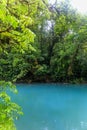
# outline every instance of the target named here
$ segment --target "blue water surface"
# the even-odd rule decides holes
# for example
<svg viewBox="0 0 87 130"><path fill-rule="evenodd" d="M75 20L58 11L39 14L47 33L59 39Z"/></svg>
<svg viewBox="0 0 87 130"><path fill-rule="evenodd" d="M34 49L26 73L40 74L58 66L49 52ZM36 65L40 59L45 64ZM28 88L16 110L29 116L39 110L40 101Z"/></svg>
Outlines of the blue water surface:
<svg viewBox="0 0 87 130"><path fill-rule="evenodd" d="M11 94L12 100L17 103L22 107L24 114L24 115L19 118L16 122L16 124L17 130L87 130L87 85L71 85L65 84L67 85L59 84L17 84L17 88L19 92L17 95Z"/></svg>

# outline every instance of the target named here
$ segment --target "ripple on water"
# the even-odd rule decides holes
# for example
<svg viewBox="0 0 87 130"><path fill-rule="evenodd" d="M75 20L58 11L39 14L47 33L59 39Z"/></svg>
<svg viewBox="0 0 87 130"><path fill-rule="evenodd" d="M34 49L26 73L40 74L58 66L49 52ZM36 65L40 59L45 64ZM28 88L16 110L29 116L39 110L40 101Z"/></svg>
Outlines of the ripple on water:
<svg viewBox="0 0 87 130"><path fill-rule="evenodd" d="M43 130L49 130L48 127L44 127L46 128L43 128Z"/></svg>
<svg viewBox="0 0 87 130"><path fill-rule="evenodd" d="M87 122L81 121L80 124L81 128L83 129L87 129Z"/></svg>

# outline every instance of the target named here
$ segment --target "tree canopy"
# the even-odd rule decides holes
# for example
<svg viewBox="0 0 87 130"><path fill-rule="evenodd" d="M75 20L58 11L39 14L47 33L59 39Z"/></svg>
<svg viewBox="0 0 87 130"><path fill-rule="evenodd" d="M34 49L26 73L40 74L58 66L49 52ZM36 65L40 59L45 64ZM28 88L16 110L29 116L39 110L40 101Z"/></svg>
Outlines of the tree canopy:
<svg viewBox="0 0 87 130"><path fill-rule="evenodd" d="M50 1L44 0L1 0L0 3L0 59L0 78L1 80L10 81L17 82L15 81L36 82L40 81L43 82L73 82L86 81L87 77L87 64L86 60L87 54L87 43L86 41L87 37L86 32L87 34L87 16L79 14L70 4L69 1L66 0L62 2L56 1L53 5L48 2Z"/></svg>

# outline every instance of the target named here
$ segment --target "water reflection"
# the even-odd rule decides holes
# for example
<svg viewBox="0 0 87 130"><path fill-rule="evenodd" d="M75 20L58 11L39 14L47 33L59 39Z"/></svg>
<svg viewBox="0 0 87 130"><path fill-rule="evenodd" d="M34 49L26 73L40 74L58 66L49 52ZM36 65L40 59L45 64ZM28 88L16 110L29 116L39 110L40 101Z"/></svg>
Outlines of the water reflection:
<svg viewBox="0 0 87 130"><path fill-rule="evenodd" d="M46 127L42 130L49 130L48 127Z"/></svg>
<svg viewBox="0 0 87 130"><path fill-rule="evenodd" d="M87 122L81 121L80 124L82 130L85 129L87 130Z"/></svg>

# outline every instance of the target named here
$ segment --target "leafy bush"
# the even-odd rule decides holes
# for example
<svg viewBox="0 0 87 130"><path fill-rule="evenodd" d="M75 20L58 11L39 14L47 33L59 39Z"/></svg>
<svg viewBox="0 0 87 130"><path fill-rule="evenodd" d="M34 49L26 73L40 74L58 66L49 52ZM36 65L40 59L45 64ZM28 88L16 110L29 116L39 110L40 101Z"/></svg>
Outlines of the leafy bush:
<svg viewBox="0 0 87 130"><path fill-rule="evenodd" d="M16 125L15 127L14 121L16 118L17 120L19 115L23 114L20 106L13 102L12 103L10 96L5 92L9 89L15 93L17 93L17 90L15 85L14 85L10 82L0 81L0 130L16 130Z"/></svg>

